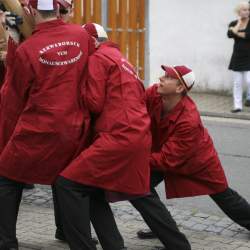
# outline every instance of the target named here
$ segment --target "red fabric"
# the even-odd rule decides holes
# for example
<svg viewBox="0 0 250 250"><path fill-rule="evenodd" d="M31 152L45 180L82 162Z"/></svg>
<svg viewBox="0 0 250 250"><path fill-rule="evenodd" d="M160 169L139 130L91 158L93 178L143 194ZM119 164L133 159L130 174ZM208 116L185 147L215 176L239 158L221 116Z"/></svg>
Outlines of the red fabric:
<svg viewBox="0 0 250 250"><path fill-rule="evenodd" d="M162 64L162 69L167 73L165 74L175 79L178 79L184 75L185 75L189 73L193 71L185 66L177 66L171 67L163 65Z"/></svg>
<svg viewBox="0 0 250 250"><path fill-rule="evenodd" d="M0 63L0 90L2 86L4 81L5 71L5 67L3 62L1 60Z"/></svg>
<svg viewBox="0 0 250 250"><path fill-rule="evenodd" d="M84 80L84 71L90 49L90 39L87 33L78 25L69 25L60 20L55 20L38 25L33 35L19 46L15 54L15 59L12 64L11 70L8 72L4 87L1 92L0 129L0 175L20 182L31 183L51 184L60 171L69 163L78 148L84 128L87 112L82 108L80 93L81 84Z"/></svg>
<svg viewBox="0 0 250 250"><path fill-rule="evenodd" d="M96 38L97 39L98 39L98 35L95 25L92 23L88 23L84 25L84 29L88 32L88 34Z"/></svg>
<svg viewBox="0 0 250 250"><path fill-rule="evenodd" d="M64 8L66 8L66 9L70 7L71 9L72 5L72 2L71 1L61 0L57 0L57 3Z"/></svg>
<svg viewBox="0 0 250 250"><path fill-rule="evenodd" d="M150 119L147 113L145 102L145 94L143 85L136 75L132 66L122 56L119 50L114 44L108 42L101 45L95 54L90 57L89 62L89 77L86 89L86 104L89 109L97 118L95 124L95 129L96 137L94 143L86 150L68 167L61 173L64 177L83 184L99 187L111 191L137 195L144 194L149 192L149 160L151 144L150 123Z"/></svg>
<svg viewBox="0 0 250 250"><path fill-rule="evenodd" d="M152 152L150 162L152 168L158 170L163 171L166 175L165 183L166 185L166 193L168 198L173 198L211 194L224 191L227 187L227 181L222 167L216 151L207 130L203 126L199 113L195 104L190 97L185 96L169 114L165 117L161 119L162 105L161 97L157 93L157 84L146 91L148 109L151 119L151 128L153 140Z"/></svg>

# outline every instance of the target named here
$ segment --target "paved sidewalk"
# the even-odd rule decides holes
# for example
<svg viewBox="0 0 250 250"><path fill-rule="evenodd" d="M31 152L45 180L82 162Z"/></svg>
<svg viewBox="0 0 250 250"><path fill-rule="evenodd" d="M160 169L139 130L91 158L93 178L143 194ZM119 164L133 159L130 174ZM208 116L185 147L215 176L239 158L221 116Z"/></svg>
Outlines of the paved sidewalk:
<svg viewBox="0 0 250 250"><path fill-rule="evenodd" d="M250 232L236 225L229 219L225 217L220 217L209 214L200 213L199 211L194 211L186 210L169 205L168 208L178 224L180 228L187 236L192 246L192 250L234 250L250 250ZM57 241L53 238L55 230L53 212L53 207L50 188L37 185L36 189L24 192L23 200L18 220L17 232L19 240L21 243L21 250L39 249L48 250L68 249L67 245ZM129 250L149 250L156 246L162 246L158 240L140 240L136 238L136 231L146 226L137 211L127 202L121 202L111 205L116 218L117 223ZM102 249L99 246L98 250Z"/></svg>
<svg viewBox="0 0 250 250"><path fill-rule="evenodd" d="M201 115L207 116L222 117L228 118L245 119L250 120L250 107L243 107L243 111L239 113L231 113L230 110L232 109L233 105L233 100L232 96L221 95L202 93L193 93L191 92L190 96L194 99L201 113Z"/></svg>

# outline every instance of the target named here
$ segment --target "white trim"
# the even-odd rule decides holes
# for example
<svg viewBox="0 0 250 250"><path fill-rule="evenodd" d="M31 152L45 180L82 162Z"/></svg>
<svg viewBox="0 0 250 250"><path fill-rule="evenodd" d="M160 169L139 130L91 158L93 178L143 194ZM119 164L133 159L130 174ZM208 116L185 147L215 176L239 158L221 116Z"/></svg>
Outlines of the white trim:
<svg viewBox="0 0 250 250"><path fill-rule="evenodd" d="M101 25L94 23L95 28L97 32L98 37L101 38L108 38L107 34L103 27Z"/></svg>
<svg viewBox="0 0 250 250"><path fill-rule="evenodd" d="M182 77L186 84L188 88L192 86L195 80L195 76L193 72L192 71L188 73L182 76Z"/></svg>
<svg viewBox="0 0 250 250"><path fill-rule="evenodd" d="M54 10L53 1L54 0L38 0L37 9L40 10Z"/></svg>

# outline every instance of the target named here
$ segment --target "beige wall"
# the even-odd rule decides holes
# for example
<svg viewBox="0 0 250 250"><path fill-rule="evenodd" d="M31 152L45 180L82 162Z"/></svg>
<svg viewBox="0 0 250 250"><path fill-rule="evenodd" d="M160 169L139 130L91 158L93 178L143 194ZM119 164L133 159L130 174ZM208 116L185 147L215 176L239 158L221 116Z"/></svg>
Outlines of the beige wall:
<svg viewBox="0 0 250 250"><path fill-rule="evenodd" d="M229 22L235 18L234 7L240 1L234 0L149 0L149 18L148 23L149 32L147 41L149 50L148 64L149 80L150 84L156 81L161 73L160 64L176 65L183 64L189 65L195 71L197 80L196 89L208 91L231 91L231 72L227 70L232 51L233 41L226 37L227 26Z"/></svg>

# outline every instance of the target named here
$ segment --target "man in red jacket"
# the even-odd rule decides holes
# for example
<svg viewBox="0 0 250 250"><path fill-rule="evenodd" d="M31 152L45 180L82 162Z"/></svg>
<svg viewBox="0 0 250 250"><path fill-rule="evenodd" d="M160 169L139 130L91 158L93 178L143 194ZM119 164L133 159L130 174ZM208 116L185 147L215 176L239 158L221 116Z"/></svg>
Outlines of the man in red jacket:
<svg viewBox="0 0 250 250"><path fill-rule="evenodd" d="M149 191L149 160L151 144L150 121L146 108L144 87L131 64L123 57L116 44L109 41L98 43L98 34L102 33L99 25L91 24L96 40L96 44L99 44L97 51L89 57L88 67L89 75L84 95L85 103L94 118L94 139L92 145L80 154L61 174L56 183L58 197L62 215L63 225L63 229L67 240L72 250L83 249L89 250L94 249L90 236L89 223L89 214L92 208L89 209L89 199L98 195L103 195L104 190L116 192L118 197L136 197L146 195ZM103 245L103 240L99 239L103 249L111 250L117 250L123 247L112 247L107 244ZM106 234L106 243L110 237L110 233L104 224L102 235ZM84 213L85 217L80 220L79 219Z"/></svg>
<svg viewBox="0 0 250 250"><path fill-rule="evenodd" d="M36 28L32 36L25 41L17 48L12 66L8 72L4 86L1 93L0 128L0 201L1 205L0 222L0 249L18 249L15 229L16 221L24 183L52 184L64 167L71 161L79 147L88 126L88 113L81 102L80 89L85 80L85 72L88 56L94 49L89 36L79 25L69 25L57 19L56 0L30 0L30 9L36 24Z"/></svg>
<svg viewBox="0 0 250 250"><path fill-rule="evenodd" d="M199 113L195 104L187 94L194 84L194 72L185 66L177 66L173 67L161 66L165 73L160 79L160 83L148 88L146 92L147 105L151 120L151 127L153 142L152 151L150 159L151 171L151 188L155 201L155 206L148 207L144 207L143 216L145 220L153 213L161 222L162 228L169 222L162 219L167 210L164 206L159 210L157 205L162 204L154 188L163 180L165 180L167 198L172 198L187 197L201 195L209 195L224 212L233 220L240 225L250 230L250 205L237 193L228 187L227 181L219 159L211 138L202 123ZM140 238L149 238L153 236L152 231L142 230L137 233ZM155 236L161 237L154 228L158 225L150 225Z"/></svg>

